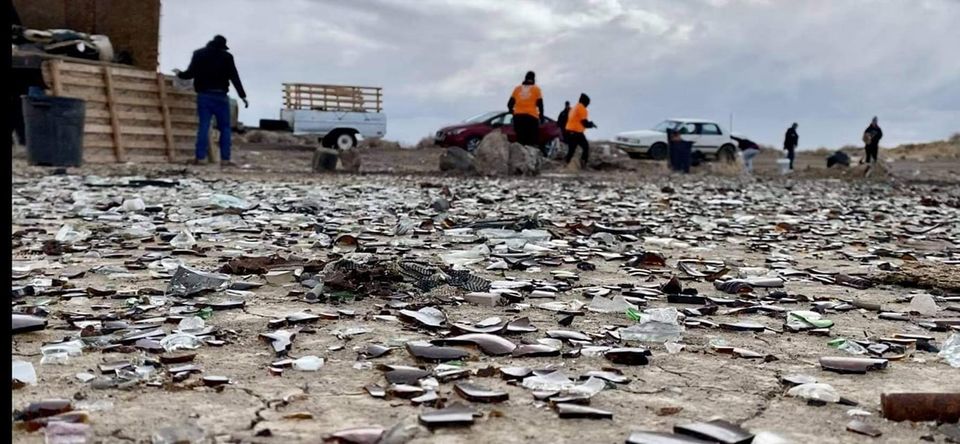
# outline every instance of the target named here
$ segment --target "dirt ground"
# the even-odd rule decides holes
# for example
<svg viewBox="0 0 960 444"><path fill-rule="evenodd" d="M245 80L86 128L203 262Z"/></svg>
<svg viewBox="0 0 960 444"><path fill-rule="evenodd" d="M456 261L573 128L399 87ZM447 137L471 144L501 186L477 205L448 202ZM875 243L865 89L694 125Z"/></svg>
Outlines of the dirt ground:
<svg viewBox="0 0 960 444"><path fill-rule="evenodd" d="M714 165L700 168L688 177L669 176L658 163L637 160L632 171L545 172L540 178L483 178L441 175L435 170L441 149L364 151L361 174L314 174L309 172L310 151L241 145L235 158L242 168L115 165L89 165L61 175L14 160L12 230L43 229L22 235L13 253L14 265L34 264L30 275L14 282L15 286L77 268L89 271L68 283L74 288L166 289L170 279L132 268L116 276L93 267L125 267L165 243L153 237L121 246L122 230L142 216L170 232L179 232L192 219L228 213L203 203L213 192L236 196L260 204L240 216L262 233L224 231L197 235L201 256L158 252L200 270L215 271L237 250L246 255L291 254L327 262L345 252L339 246L316 247L315 231L361 233L377 256L405 255L440 264L440 255L474 246L454 243L439 229L445 221L455 224L536 214L559 240L587 242L588 238L566 228L572 222L644 227L637 239L619 236L617 246L590 246L592 271L579 270L571 264L502 271L485 270L492 258L466 268L483 278L553 281L551 270L569 270L580 275L572 289L558 293L555 300L591 302L583 290L605 285L656 286L675 274L702 296L728 297L703 279L686 277L676 266L682 257L721 261L742 277L810 269L883 278L891 268L907 274L917 266L936 267L954 283L960 275L960 187L955 186L956 170L939 172L934 185L901 179L895 173L863 179L849 172L826 171L822 157L801 154L796 174L782 178L776 170L777 153L763 153L752 177ZM98 364L120 361L141 362L151 354L103 352L91 348L63 365L40 364L42 345L80 334L62 318L65 313L124 313L126 298L31 296L15 301L15 310L40 305L50 312L46 330L13 335L13 358L33 363L40 381L12 392L14 409L48 398L72 398L76 409L90 412L91 442L148 442L159 429L200 427L205 442L318 443L324 435L351 427L407 425L394 443L554 442L621 443L635 430L670 431L674 425L723 418L757 434L754 444L872 441L846 430L851 408L870 412L861 419L884 433L875 442L946 442L944 431L932 423L898 423L881 419L880 394L895 391L958 391L960 373L929 352L917 351L879 371L850 375L821 371L818 358L845 354L826 345L831 338L879 338L901 333L927 334L941 345L951 333L921 328L923 319L960 317L957 289L928 278L920 291L903 279L862 290L825 284L802 273L785 277L785 292L818 301L862 301L882 304L884 311L908 313L909 298L922 291L936 295L940 311L934 315L908 314L909 321L884 320L869 310L826 311L825 317L835 322L828 337L783 331L784 313L717 314L702 317L714 322L755 322L768 327L762 334L713 328L686 328L680 353L669 353L662 344L646 344L651 350L650 365L616 365L601 357L491 357L473 350L464 367L478 371L490 367L560 368L571 377L610 366L619 369L631 382L611 385L590 400L590 406L613 412L613 420L563 419L523 387L480 372L468 380L509 393L509 401L494 404L470 403L457 396L451 383L441 383L438 394L448 402L469 403L482 414L471 427L429 429L417 425L417 415L431 409L403 399L374 399L362 387L373 384L387 385L379 364L420 365L402 347L407 341L436 339L443 334L374 315L397 315L380 296L336 304L309 304L290 291L308 291L296 282L257 288L241 310L217 310L206 323L225 333L225 345L195 349L202 373L178 383L161 367L151 379L125 389L98 389L77 379L79 371L99 375ZM539 331L508 338L516 343L537 341L549 330L570 329L602 337L612 328L633 324L625 314L585 312L568 327L558 327L559 314L535 307L546 300L526 298L521 305L486 307L416 294L408 302L428 303L442 310L451 321L473 323L494 315L508 321L526 315ZM278 377L267 369L278 358L258 335L268 331L268 320L299 312L331 312L354 309L356 316L318 322L299 331L289 356L322 356L326 364L316 373L287 369ZM813 405L785 395L782 375L810 375L859 405ZM597 252L661 251L668 264L645 278L628 275L620 259L604 260ZM93 232L88 251L49 256L39 250L65 223ZM104 211L122 216L119 221L80 214L82 209L135 197L164 210L149 214ZM178 187L97 187L83 182L92 175L121 182L131 176L177 179ZM392 235L400 215L436 222L436 228L419 235ZM742 359L716 352L709 344L718 340L763 354L767 359ZM370 343L399 347L367 368L357 351ZM168 317L167 333L177 328L170 301L148 311L140 317ZM316 214L280 212L278 208L310 199L320 204ZM43 443L44 433L16 430L12 442ZM644 308L696 308L653 297ZM232 382L219 388L204 387L201 376L225 376ZM788 310L809 310L812 302L773 304ZM443 215L431 207L441 197L451 202ZM550 257L570 257L570 246L555 248ZM877 248L910 252L910 257L879 254ZM352 328L370 329L357 336L336 335ZM232 278L265 283L263 275ZM903 166L903 171L931 165L922 162ZM936 195L936 206L921 200Z"/></svg>

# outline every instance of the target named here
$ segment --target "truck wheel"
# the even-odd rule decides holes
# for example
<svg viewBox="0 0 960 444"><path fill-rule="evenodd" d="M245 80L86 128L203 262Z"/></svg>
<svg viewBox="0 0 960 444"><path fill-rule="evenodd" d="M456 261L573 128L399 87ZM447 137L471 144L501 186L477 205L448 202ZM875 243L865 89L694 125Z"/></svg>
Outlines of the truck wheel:
<svg viewBox="0 0 960 444"><path fill-rule="evenodd" d="M357 144L357 140L354 134L349 132L342 132L335 136L335 146L338 150L345 151L354 148Z"/></svg>
<svg viewBox="0 0 960 444"><path fill-rule="evenodd" d="M481 141L481 139L477 137L474 137L469 139L466 143L466 151L470 153L474 153L477 149L478 148Z"/></svg>
<svg viewBox="0 0 960 444"><path fill-rule="evenodd" d="M668 149L667 145L661 142L657 142L650 148L648 152L651 158L655 160L665 160L668 156Z"/></svg>
<svg viewBox="0 0 960 444"><path fill-rule="evenodd" d="M717 154L717 159L725 162L732 162L736 161L736 148L732 145L727 144L722 146Z"/></svg>

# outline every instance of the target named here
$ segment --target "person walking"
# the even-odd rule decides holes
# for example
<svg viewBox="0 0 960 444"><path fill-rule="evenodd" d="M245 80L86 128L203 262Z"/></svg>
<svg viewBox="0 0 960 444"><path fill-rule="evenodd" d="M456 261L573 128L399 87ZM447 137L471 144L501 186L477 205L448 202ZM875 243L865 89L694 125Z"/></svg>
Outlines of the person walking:
<svg viewBox="0 0 960 444"><path fill-rule="evenodd" d="M539 125L544 115L544 108L541 89L535 83L535 75L534 71L528 71L525 76L523 83L515 87L507 105L509 111L512 115L512 122L518 143L523 145L543 148L539 142Z"/></svg>
<svg viewBox="0 0 960 444"><path fill-rule="evenodd" d="M565 101L564 108L559 114L557 120L557 125L560 131L560 140L564 142L564 144L567 139L567 135L565 127L568 120L569 113L571 108L569 101ZM548 157L552 157L553 154L552 151Z"/></svg>
<svg viewBox="0 0 960 444"><path fill-rule="evenodd" d="M787 157L789 160L789 168L791 171L794 169L795 151L798 145L799 139L797 131L798 124L795 121L790 128L786 131L784 143L784 148L787 152Z"/></svg>
<svg viewBox="0 0 960 444"><path fill-rule="evenodd" d="M883 132L879 126L877 117L873 117L871 122L864 132L863 136L863 140L865 144L866 163L873 165L878 161L879 142L883 136Z"/></svg>
<svg viewBox="0 0 960 444"><path fill-rule="evenodd" d="M693 142L683 140L680 132L676 129L669 129L667 132L669 145L670 161L671 170L687 174L690 172L692 156L692 150Z"/></svg>
<svg viewBox="0 0 960 444"><path fill-rule="evenodd" d="M744 160L745 168L748 173L752 174L753 170L753 159L759 154L760 150L759 145L749 139L731 135L731 138L738 143L738 147L741 151L742 156Z"/></svg>
<svg viewBox="0 0 960 444"><path fill-rule="evenodd" d="M587 109L590 103L590 99L587 95L582 93L577 104L571 110L567 121L564 127L566 132L566 143L568 150L566 157L566 162L569 166L573 158L577 147L581 147L581 164L582 168L587 168L589 156L589 145L584 133L587 128L596 128L595 124L589 120L589 114Z"/></svg>
<svg viewBox="0 0 960 444"><path fill-rule="evenodd" d="M233 166L231 159L231 119L230 102L228 97L229 83L233 84L246 109L249 104L232 55L228 52L227 39L217 34L205 47L194 52L189 66L186 71L176 72L179 78L188 80L193 78L197 104L198 124L195 157L192 163L198 164L206 160L209 147L209 130L211 119L215 117L220 135L219 143L221 164L224 167Z"/></svg>

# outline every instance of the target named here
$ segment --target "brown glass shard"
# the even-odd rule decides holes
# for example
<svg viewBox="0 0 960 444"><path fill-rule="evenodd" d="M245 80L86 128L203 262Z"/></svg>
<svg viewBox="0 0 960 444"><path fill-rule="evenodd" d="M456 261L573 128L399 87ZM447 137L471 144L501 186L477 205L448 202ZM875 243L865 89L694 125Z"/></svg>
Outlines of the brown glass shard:
<svg viewBox="0 0 960 444"><path fill-rule="evenodd" d="M895 393L881 393L881 406L883 418L894 421L911 421L915 422L934 421L946 423L957 423L960 419L960 392L895 392Z"/></svg>
<svg viewBox="0 0 960 444"><path fill-rule="evenodd" d="M754 435L748 431L732 423L722 420L715 420L707 422L700 422L674 426L674 433L691 436L698 439L702 439L724 444L748 444L752 442Z"/></svg>
<svg viewBox="0 0 960 444"><path fill-rule="evenodd" d="M224 376L204 376L202 379L204 385L210 387L214 387L224 385L230 383L230 379Z"/></svg>
<svg viewBox="0 0 960 444"><path fill-rule="evenodd" d="M398 313L401 320L409 323L413 323L425 328L435 329L443 327L446 322L446 316L439 310L433 307L425 307L417 311L409 310L400 310Z"/></svg>
<svg viewBox="0 0 960 444"><path fill-rule="evenodd" d="M648 357L652 354L648 349L636 347L638 348L613 348L604 353L604 357L610 361L618 364L633 365L645 365L649 363Z"/></svg>
<svg viewBox="0 0 960 444"><path fill-rule="evenodd" d="M564 340L571 341L591 341L591 337L581 332L574 331L568 330L550 330L545 334L551 338Z"/></svg>
<svg viewBox="0 0 960 444"><path fill-rule="evenodd" d="M738 331L743 331L762 332L767 328L764 325L755 323L747 322L740 322L738 323L721 323L720 327L727 330Z"/></svg>
<svg viewBox="0 0 960 444"><path fill-rule="evenodd" d="M536 332L537 328L531 324L528 317L523 317L508 323L507 328L507 333L525 333Z"/></svg>
<svg viewBox="0 0 960 444"><path fill-rule="evenodd" d="M608 411L595 408L583 405L571 403L557 403L554 406L560 418L572 418L595 419L613 419L613 413Z"/></svg>
<svg viewBox="0 0 960 444"><path fill-rule="evenodd" d="M442 409L424 412L419 415L419 419L421 423L430 428L441 427L445 427L468 426L473 424L475 416L479 413L471 407L466 406L459 404L454 404Z"/></svg>
<svg viewBox="0 0 960 444"><path fill-rule="evenodd" d="M324 442L338 444L375 444L379 442L385 431L382 427L375 426L369 427L360 427L347 429L332 433L324 438Z"/></svg>
<svg viewBox="0 0 960 444"><path fill-rule="evenodd" d="M512 357L539 357L556 356L560 354L560 349L541 344L523 344L518 346L512 353Z"/></svg>
<svg viewBox="0 0 960 444"><path fill-rule="evenodd" d="M364 387L364 389L371 397L378 398L386 398L386 392L384 388L378 385L371 384Z"/></svg>
<svg viewBox="0 0 960 444"><path fill-rule="evenodd" d="M485 354L494 356L507 355L514 351L518 347L514 343L500 336L490 334L474 333L432 341L437 344L442 345L471 344L475 345Z"/></svg>
<svg viewBox="0 0 960 444"><path fill-rule="evenodd" d="M425 405L432 406L436 404L440 399L439 395L433 390L427 390L423 395L412 398L410 400L413 405Z"/></svg>
<svg viewBox="0 0 960 444"><path fill-rule="evenodd" d="M404 384L394 384L387 388L386 391L391 397L405 399L410 399L418 397L424 394L426 392L423 388L416 386Z"/></svg>
<svg viewBox="0 0 960 444"><path fill-rule="evenodd" d="M878 437L882 435L882 432L878 429L862 421L858 420L852 420L845 426L848 431L872 437Z"/></svg>
<svg viewBox="0 0 960 444"><path fill-rule="evenodd" d="M676 295L680 294L682 290L682 286L678 278L674 276L667 282L661 285L659 289L665 294L670 295Z"/></svg>
<svg viewBox="0 0 960 444"><path fill-rule="evenodd" d="M454 389L456 393L465 399L474 402L493 403L505 401L509 399L508 393L502 391L494 390L475 384L464 382L459 382L454 385Z"/></svg>
<svg viewBox="0 0 960 444"><path fill-rule="evenodd" d="M421 379L428 377L431 373L428 371L412 367L402 367L387 371L384 375L388 382L392 384L416 384Z"/></svg>
<svg viewBox="0 0 960 444"><path fill-rule="evenodd" d="M159 359L162 364L180 364L193 361L196 357L196 353L168 353L160 356L159 355Z"/></svg>
<svg viewBox="0 0 960 444"><path fill-rule="evenodd" d="M532 369L525 367L503 367L499 369L501 377L508 380L513 379L522 379L532 374Z"/></svg>
<svg viewBox="0 0 960 444"><path fill-rule="evenodd" d="M419 360L437 362L457 360L465 358L469 356L468 352L460 348L435 346L431 344L420 344L411 342L406 344L407 351L413 356Z"/></svg>
<svg viewBox="0 0 960 444"><path fill-rule="evenodd" d="M626 439L626 444L710 444L712 441L706 441L682 435L678 435L662 432L654 432L642 431L640 432L634 432Z"/></svg>
<svg viewBox="0 0 960 444"><path fill-rule="evenodd" d="M14 419L20 421L24 421L47 417L67 412L72 411L73 407L71 400L61 399L50 399L28 404L27 407L22 410L14 412Z"/></svg>
<svg viewBox="0 0 960 444"><path fill-rule="evenodd" d="M486 326L470 325L469 324L455 323L451 324L451 328L456 332L461 334L474 333L499 334L506 330L507 323L503 322L498 324Z"/></svg>
<svg viewBox="0 0 960 444"><path fill-rule="evenodd" d="M873 282L867 279L862 278L843 274L839 274L833 277L836 284L850 287L863 290L869 288L873 286Z"/></svg>
<svg viewBox="0 0 960 444"><path fill-rule="evenodd" d="M259 337L265 340L270 344L274 351L278 356L284 354L290 350L292 346L292 342L296 335L296 332L283 330L279 330L269 333L261 333Z"/></svg>
<svg viewBox="0 0 960 444"><path fill-rule="evenodd" d="M17 314L12 314L12 334L16 334L44 330L47 325L46 319L31 315Z"/></svg>
<svg viewBox="0 0 960 444"><path fill-rule="evenodd" d="M821 357L820 362L822 369L839 373L858 374L864 374L870 370L880 370L886 368L888 360L884 359L849 357Z"/></svg>

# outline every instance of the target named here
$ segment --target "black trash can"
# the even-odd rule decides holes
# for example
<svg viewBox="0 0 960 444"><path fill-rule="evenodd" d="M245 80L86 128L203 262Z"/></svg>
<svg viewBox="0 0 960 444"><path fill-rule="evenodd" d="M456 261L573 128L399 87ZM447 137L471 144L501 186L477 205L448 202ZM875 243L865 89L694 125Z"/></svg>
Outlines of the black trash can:
<svg viewBox="0 0 960 444"><path fill-rule="evenodd" d="M85 111L85 101L80 99L44 96L21 96L25 126L26 146L30 164L46 166L81 166L83 157L83 142Z"/></svg>

